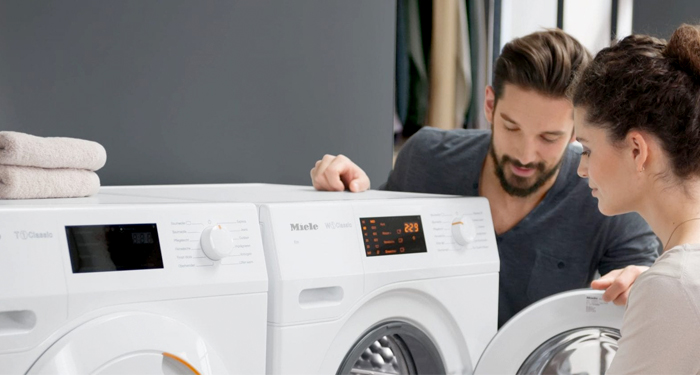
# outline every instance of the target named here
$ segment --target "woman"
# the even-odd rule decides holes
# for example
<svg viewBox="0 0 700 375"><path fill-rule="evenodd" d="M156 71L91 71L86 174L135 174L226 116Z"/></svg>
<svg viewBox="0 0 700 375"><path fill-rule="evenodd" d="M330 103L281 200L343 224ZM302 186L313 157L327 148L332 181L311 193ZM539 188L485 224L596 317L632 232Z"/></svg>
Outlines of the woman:
<svg viewBox="0 0 700 375"><path fill-rule="evenodd" d="M602 214L613 215L636 211L647 221L664 245L664 252L652 267L637 279L631 290L622 327L619 350L607 374L700 374L700 30L696 27L684 25L677 29L668 43L648 36L631 36L599 53L578 79L573 95L576 136L584 147L578 172L581 177L587 178Z"/></svg>

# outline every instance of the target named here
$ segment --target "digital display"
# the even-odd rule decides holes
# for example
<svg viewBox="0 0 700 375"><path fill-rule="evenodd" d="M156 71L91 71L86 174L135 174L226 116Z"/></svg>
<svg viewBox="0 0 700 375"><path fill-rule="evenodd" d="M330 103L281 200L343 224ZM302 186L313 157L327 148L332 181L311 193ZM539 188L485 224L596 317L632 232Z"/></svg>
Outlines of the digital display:
<svg viewBox="0 0 700 375"><path fill-rule="evenodd" d="M420 216L402 216L400 217L386 217L360 218L360 222L363 236L363 243L366 256L375 256L427 252L424 233Z"/></svg>
<svg viewBox="0 0 700 375"><path fill-rule="evenodd" d="M129 224L121 225L65 226L73 273L102 272L153 269L163 269L163 263L156 224Z"/></svg>

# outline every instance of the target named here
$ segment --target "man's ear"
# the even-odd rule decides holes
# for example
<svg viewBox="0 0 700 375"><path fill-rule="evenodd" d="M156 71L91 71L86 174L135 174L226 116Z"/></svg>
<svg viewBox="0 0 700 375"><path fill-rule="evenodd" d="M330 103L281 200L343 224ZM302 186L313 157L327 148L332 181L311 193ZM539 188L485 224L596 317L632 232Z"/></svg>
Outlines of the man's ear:
<svg viewBox="0 0 700 375"><path fill-rule="evenodd" d="M487 86L485 89L484 112L487 120L490 124L493 124L494 115L496 102L495 92L492 86Z"/></svg>

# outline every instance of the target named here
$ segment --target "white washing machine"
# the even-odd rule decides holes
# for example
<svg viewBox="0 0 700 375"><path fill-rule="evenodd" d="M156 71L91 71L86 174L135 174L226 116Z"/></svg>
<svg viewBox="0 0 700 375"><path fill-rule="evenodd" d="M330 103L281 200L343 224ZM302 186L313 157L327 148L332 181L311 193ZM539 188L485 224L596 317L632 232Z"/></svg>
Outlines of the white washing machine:
<svg viewBox="0 0 700 375"><path fill-rule="evenodd" d="M318 192L309 187L257 184L235 185L195 185L105 188L104 193L223 202L253 202L258 204L270 279L268 326L268 373L277 374L373 374L382 373L405 374L551 374L604 373L614 355L624 309L602 301L601 292L585 290L563 293L538 302L514 317L496 334L498 287L498 256L489 208L486 199L371 191L359 194ZM413 228L421 233L412 250L402 250L397 241L413 240ZM381 228L391 228L382 234Z"/></svg>
<svg viewBox="0 0 700 375"><path fill-rule="evenodd" d="M99 195L91 198L12 201L0 201L0 373L61 374L252 374L265 372L266 350L267 277L256 207L251 204L180 203L172 199L144 198ZM221 253L230 255L215 261L206 256Z"/></svg>

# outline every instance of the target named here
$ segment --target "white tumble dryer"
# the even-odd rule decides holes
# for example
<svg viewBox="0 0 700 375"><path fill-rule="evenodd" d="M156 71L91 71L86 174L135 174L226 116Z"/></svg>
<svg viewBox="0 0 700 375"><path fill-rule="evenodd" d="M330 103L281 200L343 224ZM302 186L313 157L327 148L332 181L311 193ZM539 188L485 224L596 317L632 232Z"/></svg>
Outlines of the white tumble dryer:
<svg viewBox="0 0 700 375"><path fill-rule="evenodd" d="M224 204L178 202L172 199L145 198L99 195L91 198L11 201L0 201L0 373L59 374L251 374L264 373L266 349L267 276L256 208L253 204L228 203Z"/></svg>
<svg viewBox="0 0 700 375"><path fill-rule="evenodd" d="M316 192L310 187L258 184L196 185L104 188L102 193L223 202L252 202L258 205L270 281L267 373L274 374L444 374L547 374L604 373L615 352L624 308L602 301L601 292L585 290L564 293L547 298L522 311L496 332L499 262L489 207L486 199L373 191L356 194L345 192Z"/></svg>

